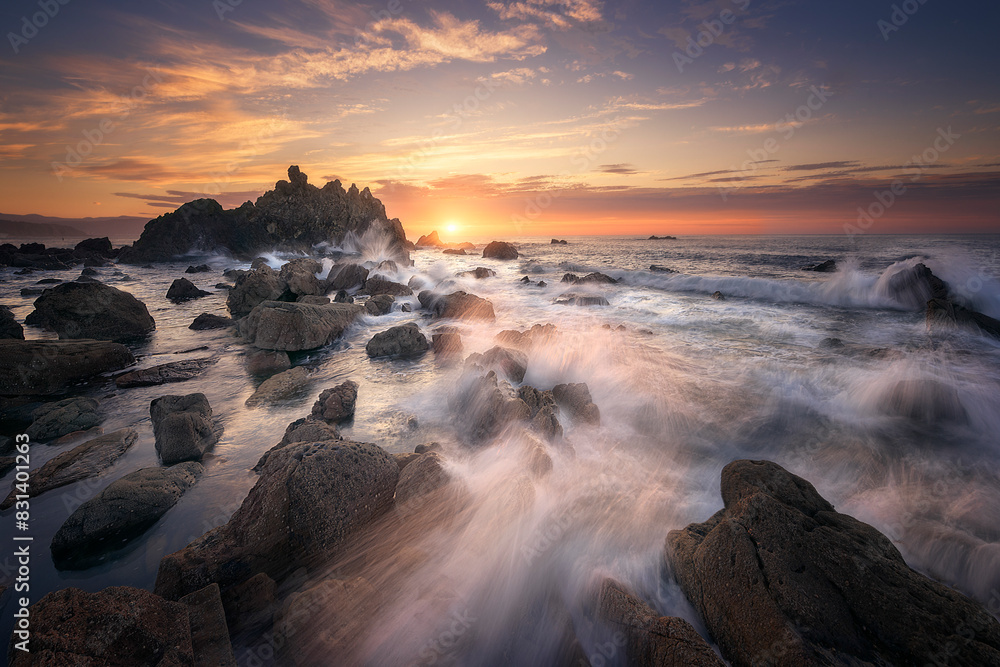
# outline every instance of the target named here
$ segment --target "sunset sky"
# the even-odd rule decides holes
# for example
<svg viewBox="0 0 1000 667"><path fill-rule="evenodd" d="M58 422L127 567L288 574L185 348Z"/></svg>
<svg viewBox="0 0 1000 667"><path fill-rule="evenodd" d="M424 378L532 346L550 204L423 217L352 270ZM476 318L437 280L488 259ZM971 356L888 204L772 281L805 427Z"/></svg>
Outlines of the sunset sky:
<svg viewBox="0 0 1000 667"><path fill-rule="evenodd" d="M212 196L228 207L256 198L297 163L316 185L335 178L371 188L412 238L437 228L447 240L494 235L565 235L599 233L839 233L859 219L859 206L876 214L864 230L870 233L1000 231L1000 39L1000 2L889 1L737 0L640 2L584 0L462 1L385 0L368 4L325 0L163 0L144 2L7 0L0 11L5 38L0 57L0 212L68 217L131 215L155 217L197 197ZM899 178L896 194L876 198Z"/></svg>

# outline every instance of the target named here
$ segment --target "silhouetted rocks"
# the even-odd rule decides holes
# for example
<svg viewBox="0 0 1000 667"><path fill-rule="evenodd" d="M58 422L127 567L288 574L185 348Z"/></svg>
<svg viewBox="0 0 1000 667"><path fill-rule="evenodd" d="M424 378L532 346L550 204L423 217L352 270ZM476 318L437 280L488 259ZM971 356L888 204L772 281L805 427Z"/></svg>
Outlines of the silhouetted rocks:
<svg viewBox="0 0 1000 667"><path fill-rule="evenodd" d="M255 407L277 403L289 399L302 392L309 382L309 372L303 367L299 366L276 374L265 380L245 402L246 407Z"/></svg>
<svg viewBox="0 0 1000 667"><path fill-rule="evenodd" d="M978 312L966 308L945 299L935 298L927 302L926 319L928 329L932 330L951 327L961 327L1000 339L1000 321Z"/></svg>
<svg viewBox="0 0 1000 667"><path fill-rule="evenodd" d="M653 272L670 273L676 273L678 272L665 266L659 265L653 265L649 266L649 271Z"/></svg>
<svg viewBox="0 0 1000 667"><path fill-rule="evenodd" d="M80 257L84 257L96 255L106 258L114 257L114 250L111 242L108 237L101 237L99 238L92 238L81 241L74 247L74 254Z"/></svg>
<svg viewBox="0 0 1000 667"><path fill-rule="evenodd" d="M109 372L116 371L135 364L135 359L130 350L122 344L104 341L50 341L0 340L0 395L49 395L62 392L71 384Z"/></svg>
<svg viewBox="0 0 1000 667"><path fill-rule="evenodd" d="M660 236L652 235L646 240L676 240L676 237L672 236Z"/></svg>
<svg viewBox="0 0 1000 667"><path fill-rule="evenodd" d="M836 261L831 259L832 260L827 260L819 264L812 266L802 267L802 270L808 271L830 273L837 271L837 265Z"/></svg>
<svg viewBox="0 0 1000 667"><path fill-rule="evenodd" d="M155 441L155 449L165 465L191 460L200 460L206 451L219 440L219 432L213 421L212 410L205 395L200 392L182 396L176 395L163 396L153 400L149 406Z"/></svg>
<svg viewBox="0 0 1000 667"><path fill-rule="evenodd" d="M436 230L434 230L429 234L420 236L415 244L418 247L440 247L444 245L440 239Z"/></svg>
<svg viewBox="0 0 1000 667"><path fill-rule="evenodd" d="M688 599L698 611L723 654L735 667L764 664L799 665L921 665L936 662L935 656L946 656L947 664L976 665L1000 664L1000 623L977 602L910 569L892 542L872 527L836 511L809 483L771 462L739 460L723 468L721 489L725 507L704 523L669 532L665 557Z"/></svg>
<svg viewBox="0 0 1000 667"><path fill-rule="evenodd" d="M503 260L512 260L517 259L519 255L517 249L510 243L498 241L493 241L484 248L482 255L483 258L487 258Z"/></svg>
<svg viewBox="0 0 1000 667"><path fill-rule="evenodd" d="M61 339L79 339L84 338L122 342L142 337L155 329L155 323L144 304L130 294L101 283L74 283L61 284L46 290L34 303L35 310L26 317L25 324L55 331Z"/></svg>
<svg viewBox="0 0 1000 667"><path fill-rule="evenodd" d="M225 210L213 199L201 199L186 203L175 211L158 217L147 224L140 238L120 255L119 261L129 263L162 262L192 251L214 251L224 248L237 257L249 259L264 251L281 250L309 251L319 242L341 244L349 234L359 238L371 229L383 233L388 241L388 249L409 263L402 226L397 219L389 220L382 204L366 188L361 192L354 184L346 192L339 181L330 182L321 188L308 184L306 176L295 165L288 169L289 181L277 181L274 188L257 199L255 203L247 202L237 209Z"/></svg>
<svg viewBox="0 0 1000 667"><path fill-rule="evenodd" d="M429 344L426 338L415 323L406 323L408 324L393 327L387 330L374 335L366 346L366 351L369 357L375 358L382 357L414 357L422 355L429 349Z"/></svg>
<svg viewBox="0 0 1000 667"><path fill-rule="evenodd" d="M311 413L312 417L330 423L339 423L354 417L359 386L355 381L347 380L339 385L327 389L322 392L313 406Z"/></svg>
<svg viewBox="0 0 1000 667"><path fill-rule="evenodd" d="M99 404L97 400L85 397L73 397L52 403L48 403L36 409L32 413L33 422L25 431L32 442L48 442L73 432L84 431L100 424L102 420L98 412Z"/></svg>
<svg viewBox="0 0 1000 667"><path fill-rule="evenodd" d="M227 328L235 325L235 321L231 318L207 313L202 313L195 318L188 328L192 330L210 330L214 329Z"/></svg>
<svg viewBox="0 0 1000 667"><path fill-rule="evenodd" d="M0 306L0 339L17 339L24 340L24 335L23 328L14 316L11 310L6 306Z"/></svg>
<svg viewBox="0 0 1000 667"><path fill-rule="evenodd" d="M567 245L567 241L565 240L559 240L554 238L550 240L550 244L556 245L554 244L563 245Z"/></svg>
<svg viewBox="0 0 1000 667"><path fill-rule="evenodd" d="M238 323L239 333L247 342L261 349L296 351L314 349L327 345L340 337L343 333L365 310L361 307L353 304L334 303L326 305L315 305L268 301L256 306L249 315Z"/></svg>
<svg viewBox="0 0 1000 667"><path fill-rule="evenodd" d="M185 278L178 278L173 281L166 294L166 298L171 301L178 302L210 295L210 292L197 288L192 282Z"/></svg>

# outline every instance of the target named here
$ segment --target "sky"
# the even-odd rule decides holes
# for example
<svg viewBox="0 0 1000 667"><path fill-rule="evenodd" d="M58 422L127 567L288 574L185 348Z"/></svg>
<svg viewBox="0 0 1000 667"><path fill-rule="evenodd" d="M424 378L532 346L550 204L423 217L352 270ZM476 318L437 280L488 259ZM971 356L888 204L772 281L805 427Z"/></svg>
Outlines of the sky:
<svg viewBox="0 0 1000 667"><path fill-rule="evenodd" d="M380 0L367 4L328 0L144 0L5 0L0 18L0 212L67 217L131 215L152 218L205 195L230 208L257 197L296 164L318 185L333 179L371 189L393 217L400 217L410 239L437 228L445 241L492 236L619 234L1000 232L1000 39L1000 3L981 1L666 0L658 2L579 0Z"/></svg>

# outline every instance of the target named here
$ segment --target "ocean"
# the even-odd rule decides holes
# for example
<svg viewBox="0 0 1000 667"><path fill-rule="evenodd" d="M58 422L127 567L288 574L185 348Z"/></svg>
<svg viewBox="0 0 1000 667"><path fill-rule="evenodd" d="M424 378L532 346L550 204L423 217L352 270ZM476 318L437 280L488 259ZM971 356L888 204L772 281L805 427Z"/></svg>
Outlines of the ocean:
<svg viewBox="0 0 1000 667"><path fill-rule="evenodd" d="M250 409L243 404L259 382L243 368L247 347L230 330L192 331L186 328L200 312L226 315L223 269L249 267L221 255L194 257L152 267L98 268L98 279L133 294L147 305L157 330L134 349L141 367L214 355L220 361L194 380L156 387L117 389L110 381L87 391L101 402L104 432L135 425L140 441L105 474L32 499L34 547L31 598L72 585L92 592L117 584L152 589L160 559L229 519L258 477L251 470L261 455L279 441L288 423L307 414L320 391L351 378L360 384L356 418L340 430L347 439L379 444L393 454L433 440L443 445L450 471L466 486L473 519L459 529L429 529L409 544L432 557L398 578L369 653L378 664L398 664L424 653L457 613L477 628L451 649L454 664L546 664L559 633L526 610L561 598L588 652L607 638L587 634L579 610L596 577L607 575L623 580L661 613L700 622L673 582L662 556L666 532L705 520L722 507L718 481L723 465L740 458L772 460L811 482L838 510L871 524L891 538L910 566L988 604L1000 595L1000 341L967 331L928 332L922 308L894 300L887 284L891 275L922 261L968 306L1000 319L1000 236L700 236L658 241L610 237L566 237L568 245L551 245L548 238L512 238L522 257L508 262L422 250L410 253L416 265L390 277L405 284L416 273L446 292L462 289L492 301L497 322L460 325L466 355L491 348L499 331L554 323L561 335L531 351L524 383L543 390L564 382L586 382L602 416L599 429L562 419L566 442L550 448L552 474L526 478L517 435L480 450L459 445L448 400L459 390L462 367L440 365L431 352L416 360L368 359L364 347L374 333L412 320L428 335L440 323L426 318L415 297L398 297L391 315L364 318L332 346L292 357L312 372L308 392L279 406ZM205 462L205 474L156 525L96 566L83 571L57 571L46 545L72 510L112 481L139 468L157 465L148 405L158 395L205 393L226 431ZM557 306L563 274L597 272L616 278L618 283L587 288L606 297L609 306ZM19 293L45 277L75 278L77 270L19 275L0 268L0 299L22 322L36 297ZM180 276L213 293L179 305L165 300L167 287ZM240 664L269 664L253 637L236 639ZM450 594L448 612L426 612L423 595L444 581ZM32 448L33 468L69 449L70 444ZM11 593L4 596L0 633L11 634ZM497 275L480 280L456 274L482 265ZM835 274L801 270L835 258ZM0 516L3 535L15 532L12 509ZM9 549L0 558L3 579L13 576ZM184 275L186 266L206 262L213 272ZM527 478L533 492L527 502L516 499ZM26 327L29 339L55 335ZM275 269L289 257L267 256ZM10 472L0 482L5 491L14 477ZM655 264L676 273L649 270Z"/></svg>

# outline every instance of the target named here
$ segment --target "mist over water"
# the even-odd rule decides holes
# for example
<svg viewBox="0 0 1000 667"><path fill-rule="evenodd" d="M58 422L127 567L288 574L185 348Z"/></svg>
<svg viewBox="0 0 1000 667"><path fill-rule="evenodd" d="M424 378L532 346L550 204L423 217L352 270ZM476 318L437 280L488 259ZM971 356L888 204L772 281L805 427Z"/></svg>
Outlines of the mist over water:
<svg viewBox="0 0 1000 667"><path fill-rule="evenodd" d="M438 323L425 319L415 297L400 297L392 314L360 321L333 347L292 356L313 372L308 391L281 406L247 409L243 404L258 383L242 366L247 347L227 331L191 332L186 326L201 312L224 314L226 291L178 305L165 301L166 289L191 261L153 268L121 267L127 278L99 268L101 280L134 294L148 306L158 328L137 352L143 366L216 354L221 360L201 376L178 385L98 392L107 431L136 424L140 441L102 477L44 494L32 501L36 544L46 545L69 513L66 495L94 493L127 472L156 463L148 402L162 394L204 392L227 430L206 461L206 474L156 526L96 568L60 573L43 557L34 562L35 596L70 585L94 591L114 584L152 588L160 558L227 520L257 479L250 469L281 438L287 423L306 415L320 391L351 378L360 384L356 420L341 429L345 439L376 443L393 453L410 451L419 443L440 442L455 484L412 505L401 505L309 579L364 577L379 593L373 621L353 645L352 659L371 664L552 665L576 636L584 654L618 665L624 655L602 652L610 636L592 617L592 594L604 575L622 580L661 613L700 623L672 581L662 551L667 531L705 520L722 506L718 479L723 466L737 458L771 459L813 483L837 509L873 525L892 539L910 566L989 604L1000 596L1000 341L962 331L928 334L922 309L893 297L887 281L920 261L948 283L959 302L1000 318L1000 237L869 237L852 242L843 237L692 237L669 242L570 237L568 246L517 238L521 258L510 263L417 250L414 265L387 277L405 283L415 274L445 293L459 288L493 301L496 324L459 324L466 355L490 349L498 332L552 322L559 332L533 345L523 384L546 390L559 383L586 382L602 416L599 428L561 417L564 441L549 445L521 427L510 427L487 446L471 448L460 442L455 404L464 387L462 365L442 365L430 353L415 361L369 360L363 348L373 334L400 323L416 321L427 336ZM572 307L552 303L568 286L559 282L566 271L607 273L621 282L588 288L607 297L609 307ZM18 295L43 275L19 276L4 268L3 298L22 322L34 298ZM268 644L259 637L233 637L240 664L268 664ZM341 248L375 264L384 257L375 239L353 239ZM224 268L247 266L213 256L213 273L188 276L204 290L220 280ZM343 632L318 613L310 624L318 638ZM35 466L70 448L62 445L32 449ZM837 274L803 272L801 268L835 258ZM456 274L481 265L498 275L481 281ZM0 517L5 533L13 532L11 512ZM288 258L272 254L267 261L275 268ZM539 447L551 460L551 469L539 462ZM27 337L49 337L48 333L26 328ZM517 282L525 274L547 286ZM650 272L653 263L678 273ZM409 300L413 313L398 311Z"/></svg>

